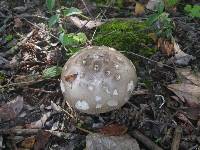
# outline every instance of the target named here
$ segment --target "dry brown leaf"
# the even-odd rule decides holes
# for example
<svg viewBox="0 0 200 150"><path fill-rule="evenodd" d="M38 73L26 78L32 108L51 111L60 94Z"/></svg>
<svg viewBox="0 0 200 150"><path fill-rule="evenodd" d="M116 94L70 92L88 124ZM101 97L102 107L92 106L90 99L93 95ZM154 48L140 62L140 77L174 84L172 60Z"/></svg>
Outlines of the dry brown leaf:
<svg viewBox="0 0 200 150"><path fill-rule="evenodd" d="M158 41L157 45L158 47L162 52L162 53L167 55L168 56L172 56L174 53L174 44L171 42L165 39L161 38L159 38Z"/></svg>
<svg viewBox="0 0 200 150"><path fill-rule="evenodd" d="M188 118L194 120L199 120L200 118L200 106L193 108L190 107L182 108L181 109Z"/></svg>
<svg viewBox="0 0 200 150"><path fill-rule="evenodd" d="M180 112L176 114L176 117L183 122L185 123L183 124L187 124L191 127L189 128L194 128L193 124L190 122L190 120L182 113Z"/></svg>
<svg viewBox="0 0 200 150"><path fill-rule="evenodd" d="M178 68L177 67L176 72L180 80L184 83L191 83L196 85L200 87L200 72L194 72L189 68Z"/></svg>
<svg viewBox="0 0 200 150"><path fill-rule="evenodd" d="M149 0L146 6L147 9L155 11L159 6L159 4L163 1L161 0Z"/></svg>
<svg viewBox="0 0 200 150"><path fill-rule="evenodd" d="M96 20L92 20L88 21L86 20L82 20L77 17L72 16L71 15L70 20L73 24L79 28L86 27L87 29L91 29L99 26L103 24L103 22Z"/></svg>
<svg viewBox="0 0 200 150"><path fill-rule="evenodd" d="M172 91L184 102L186 102L187 105L191 107L198 107L200 104L200 87L195 85L184 83L180 83L182 84L171 84L167 86L168 89Z"/></svg>
<svg viewBox="0 0 200 150"><path fill-rule="evenodd" d="M99 130L101 134L103 134L111 136L117 136L122 135L126 133L128 129L126 126L117 124L118 123L112 123L114 124L109 124L105 126Z"/></svg>
<svg viewBox="0 0 200 150"><path fill-rule="evenodd" d="M49 132L42 131L38 133L36 137L36 141L34 146L34 150L40 150L45 149L45 146L49 139L51 135Z"/></svg>
<svg viewBox="0 0 200 150"><path fill-rule="evenodd" d="M190 62L193 60L197 59L191 55L187 54L181 50L179 44L174 41L173 42L174 51L175 55L168 60L168 64L176 64L182 66L187 66L189 63Z"/></svg>
<svg viewBox="0 0 200 150"><path fill-rule="evenodd" d="M152 33L154 32L148 34L148 35L155 43L157 40L157 38L156 33Z"/></svg>
<svg viewBox="0 0 200 150"><path fill-rule="evenodd" d="M28 149L32 149L34 145L35 141L35 136L33 136L26 138L23 142L22 140L21 146L24 148Z"/></svg>
<svg viewBox="0 0 200 150"><path fill-rule="evenodd" d="M12 119L14 119L21 111L23 107L23 97L19 96L17 96L14 100L5 104L1 107L0 108L0 119L1 119L5 121Z"/></svg>
<svg viewBox="0 0 200 150"><path fill-rule="evenodd" d="M47 120L51 115L51 112L48 112L42 115L42 116L38 121L32 122L31 123L26 125L26 128L38 129L44 127L44 125Z"/></svg>
<svg viewBox="0 0 200 150"><path fill-rule="evenodd" d="M135 9L135 14L136 16L140 16L144 14L145 10L145 6L142 4L138 2L136 2Z"/></svg>

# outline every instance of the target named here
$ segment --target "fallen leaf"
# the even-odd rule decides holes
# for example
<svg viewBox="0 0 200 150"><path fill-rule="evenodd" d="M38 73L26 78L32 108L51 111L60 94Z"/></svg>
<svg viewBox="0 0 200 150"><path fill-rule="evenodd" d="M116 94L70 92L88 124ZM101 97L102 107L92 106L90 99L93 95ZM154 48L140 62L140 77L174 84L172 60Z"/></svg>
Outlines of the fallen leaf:
<svg viewBox="0 0 200 150"><path fill-rule="evenodd" d="M189 106L192 107L198 107L200 104L200 87L195 85L183 83L179 83L181 84L171 84L166 87L173 92L184 102Z"/></svg>
<svg viewBox="0 0 200 150"><path fill-rule="evenodd" d="M177 68L176 71L176 73L178 77L181 81L182 82L187 83L191 83L196 85L200 87L200 72L195 72L193 71L189 68Z"/></svg>
<svg viewBox="0 0 200 150"><path fill-rule="evenodd" d="M77 17L72 17L71 15L70 20L73 24L79 28L87 27L85 28L90 29L91 29L99 26L103 24L103 22L96 20L92 20L88 21L86 20L82 20Z"/></svg>
<svg viewBox="0 0 200 150"><path fill-rule="evenodd" d="M162 51L162 53L167 55L168 56L172 56L174 53L174 47L173 43L172 43L169 41L165 39L161 38L159 38L158 41L157 46L158 44L158 48Z"/></svg>
<svg viewBox="0 0 200 150"><path fill-rule="evenodd" d="M181 111L183 111L186 116L190 119L195 120L199 120L200 118L200 106L192 108L191 107L181 108L180 107Z"/></svg>
<svg viewBox="0 0 200 150"><path fill-rule="evenodd" d="M19 96L17 96L14 100L7 103L0 107L0 119L1 119L5 121L16 118L16 117L21 111L23 107L23 97Z"/></svg>
<svg viewBox="0 0 200 150"><path fill-rule="evenodd" d="M128 129L126 126L122 125L120 125L116 123L115 124L113 123L114 124L109 124L100 129L99 130L101 134L116 136L122 135L126 133Z"/></svg>
<svg viewBox="0 0 200 150"><path fill-rule="evenodd" d="M41 131L36 135L36 141L34 146L34 150L40 150L45 149L45 145L46 145L51 135L49 132Z"/></svg>
<svg viewBox="0 0 200 150"><path fill-rule="evenodd" d="M147 9L152 10L157 10L159 6L162 1L163 0L149 0L146 6Z"/></svg>
<svg viewBox="0 0 200 150"><path fill-rule="evenodd" d="M24 148L28 149L32 149L34 145L35 141L35 136L30 136L32 137L24 138L26 139L22 141L21 146Z"/></svg>
<svg viewBox="0 0 200 150"><path fill-rule="evenodd" d="M189 63L190 62L195 59L196 59L194 56L187 54L181 50L178 44L178 42L177 44L174 40L174 49L175 55L168 60L168 64L176 64L182 66L187 66Z"/></svg>
<svg viewBox="0 0 200 150"><path fill-rule="evenodd" d="M183 122L185 122L183 123L187 126L185 127L189 126L188 129L188 130L192 131L190 130L194 129L194 127L192 123L190 121L183 113L180 112L176 114L176 117Z"/></svg>
<svg viewBox="0 0 200 150"><path fill-rule="evenodd" d="M151 32L153 33L148 33L148 35L155 43L157 40L157 38L156 33L155 33Z"/></svg>
<svg viewBox="0 0 200 150"><path fill-rule="evenodd" d="M86 137L86 149L89 150L140 150L138 142L132 137L126 134L127 135L115 136L108 136L100 134L88 134Z"/></svg>
<svg viewBox="0 0 200 150"><path fill-rule="evenodd" d="M38 128L37 129L44 127L44 125L47 120L51 115L51 112L48 112L44 114L43 115L40 119L41 120L36 121L26 125L27 128L33 128L31 129L36 128L34 129Z"/></svg>
<svg viewBox="0 0 200 150"><path fill-rule="evenodd" d="M135 9L135 14L136 16L140 16L144 14L145 10L145 6L142 4L138 2L136 2Z"/></svg>

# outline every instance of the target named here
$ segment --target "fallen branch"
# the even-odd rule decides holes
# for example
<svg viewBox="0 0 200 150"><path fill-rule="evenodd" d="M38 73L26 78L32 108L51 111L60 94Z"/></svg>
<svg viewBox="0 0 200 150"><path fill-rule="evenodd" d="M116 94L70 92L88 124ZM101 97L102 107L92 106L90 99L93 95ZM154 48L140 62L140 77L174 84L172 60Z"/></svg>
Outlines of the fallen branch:
<svg viewBox="0 0 200 150"><path fill-rule="evenodd" d="M1 86L0 85L0 89L6 88L7 87L16 86L20 86L21 87L30 85L46 80L44 79L39 79L41 80L32 81L24 82L12 83Z"/></svg>

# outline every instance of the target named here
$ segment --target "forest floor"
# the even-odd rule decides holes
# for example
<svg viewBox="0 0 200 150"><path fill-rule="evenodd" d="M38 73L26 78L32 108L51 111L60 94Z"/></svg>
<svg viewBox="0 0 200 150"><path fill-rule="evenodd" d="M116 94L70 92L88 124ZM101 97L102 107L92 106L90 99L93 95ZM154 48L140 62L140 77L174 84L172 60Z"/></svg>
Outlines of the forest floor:
<svg viewBox="0 0 200 150"><path fill-rule="evenodd" d="M171 10L170 17L174 25L173 33L174 43L166 43L166 41L161 41L160 45L155 54L150 57L137 56L133 53L133 57L137 57L141 63L137 68L138 77L139 79L137 89L138 93L133 95L127 104L120 109L100 115L92 115L84 114L70 108L64 100L60 87L60 75L50 78L44 78L43 74L45 69L54 66L58 66L63 67L66 61L66 55L67 49L63 47L59 40L59 34L60 30L59 25L52 28L48 28L48 21L52 14L47 11L45 3L38 0L29 1L29 2L1 0L0 3L0 149L65 149L69 150L74 149L85 149L87 140L86 138L87 134L100 133L107 135L121 136L126 133L137 141L141 149L168 149L195 150L200 149L200 41L200 21L197 19L193 19L182 12L178 6L175 10ZM128 2L123 8L119 9L111 5L105 5L97 6L93 3L81 1L71 2L67 7L76 7L83 11L83 14L91 18L100 14L102 22L113 18L145 20L148 16L148 10L141 15L135 16L135 2ZM89 29L84 27L80 28L76 26L66 18L61 18L62 24L68 32L75 33L82 32L86 34L88 40L83 47L87 45L91 44L92 35L96 32L96 27ZM155 39L155 47L158 47L159 43ZM173 53L181 54L179 56ZM194 4L199 4L194 1Z"/></svg>

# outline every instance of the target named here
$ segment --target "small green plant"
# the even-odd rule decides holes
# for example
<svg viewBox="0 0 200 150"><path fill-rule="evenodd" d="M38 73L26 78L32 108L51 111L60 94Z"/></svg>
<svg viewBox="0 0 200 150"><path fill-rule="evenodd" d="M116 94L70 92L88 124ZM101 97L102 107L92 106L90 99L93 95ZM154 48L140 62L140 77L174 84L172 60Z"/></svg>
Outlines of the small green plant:
<svg viewBox="0 0 200 150"><path fill-rule="evenodd" d="M164 7L165 9L164 3L160 3L160 4L158 8L155 13L150 16L147 20L146 22L149 27L150 25L150 28L154 31L156 31L157 36L159 37L168 38L166 39L171 39L172 37L173 30L174 26L172 22L171 18L169 18L169 14L165 12L164 11Z"/></svg>
<svg viewBox="0 0 200 150"><path fill-rule="evenodd" d="M164 0L165 6L165 7L170 8L171 8L177 5L179 1L180 0Z"/></svg>
<svg viewBox="0 0 200 150"><path fill-rule="evenodd" d="M49 11L52 12L53 7L54 9L55 4L55 0L46 0L46 4Z"/></svg>
<svg viewBox="0 0 200 150"><path fill-rule="evenodd" d="M13 35L10 34L6 36L5 39L7 42L12 40L13 39Z"/></svg>
<svg viewBox="0 0 200 150"><path fill-rule="evenodd" d="M190 5L186 5L184 8L185 12L189 14L188 15L192 17L193 18L200 18L200 6L198 5L192 5L194 6Z"/></svg>
<svg viewBox="0 0 200 150"><path fill-rule="evenodd" d="M68 8L63 6L62 6L58 9L55 11L53 11L53 9L55 6L55 0L46 0L46 4L49 11L53 15L49 18L48 23L48 25L51 29L55 24L59 23L60 31L59 39L63 46L67 48L70 55L78 51L80 46L85 44L87 40L86 34L81 32L79 33L67 33L67 32L63 27L61 21L63 18L68 17L74 15L78 15L82 17L87 18L86 16L82 15L82 11L77 8L73 7Z"/></svg>
<svg viewBox="0 0 200 150"><path fill-rule="evenodd" d="M73 54L79 50L79 46L80 46L86 43L87 39L86 35L85 34L85 33L80 32L76 34L75 33L71 33L67 34L63 32L63 33L60 34L59 39L63 46L67 47L70 55Z"/></svg>

